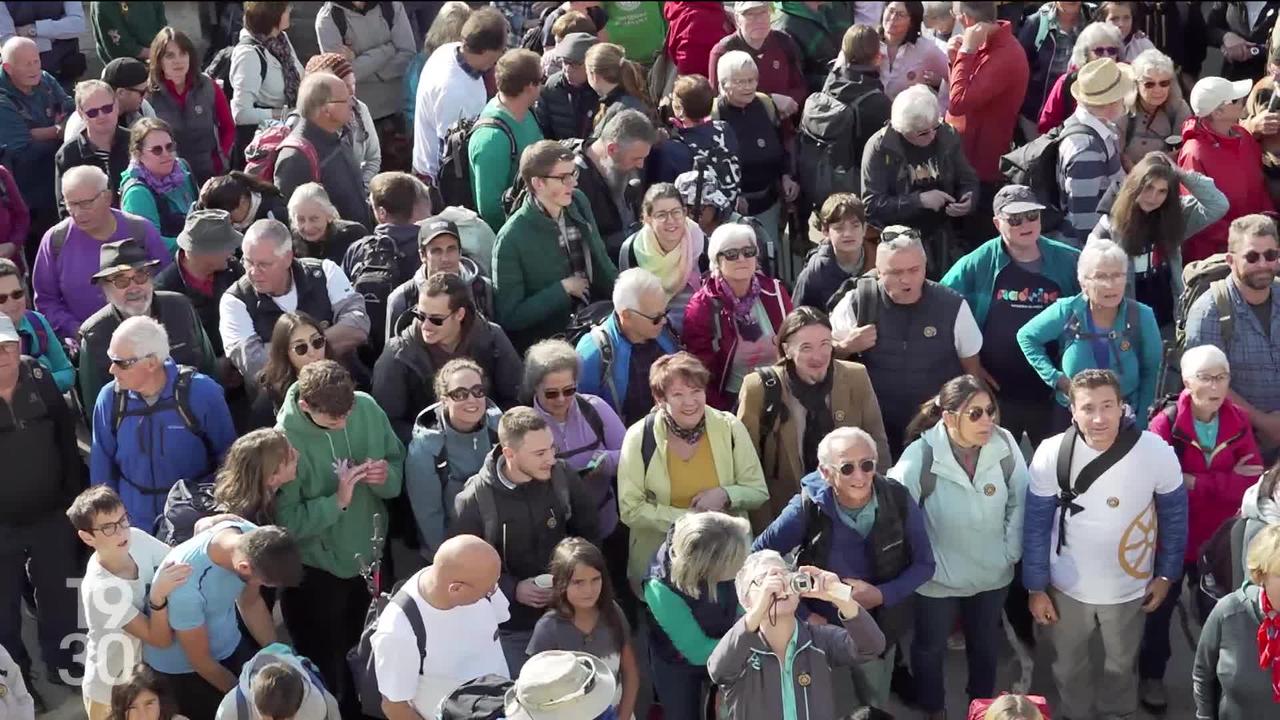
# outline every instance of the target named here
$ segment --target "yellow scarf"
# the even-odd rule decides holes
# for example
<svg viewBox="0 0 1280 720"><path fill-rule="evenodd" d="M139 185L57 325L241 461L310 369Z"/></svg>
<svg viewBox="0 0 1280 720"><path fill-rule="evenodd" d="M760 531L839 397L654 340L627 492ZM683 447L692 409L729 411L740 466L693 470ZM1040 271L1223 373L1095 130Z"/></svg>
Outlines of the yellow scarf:
<svg viewBox="0 0 1280 720"><path fill-rule="evenodd" d="M638 266L651 272L659 278L669 301L676 296L687 286L697 287L699 275L697 261L705 242L702 231L693 221L686 219L686 234L678 247L669 252L664 252L651 228L645 224L638 233L632 246Z"/></svg>

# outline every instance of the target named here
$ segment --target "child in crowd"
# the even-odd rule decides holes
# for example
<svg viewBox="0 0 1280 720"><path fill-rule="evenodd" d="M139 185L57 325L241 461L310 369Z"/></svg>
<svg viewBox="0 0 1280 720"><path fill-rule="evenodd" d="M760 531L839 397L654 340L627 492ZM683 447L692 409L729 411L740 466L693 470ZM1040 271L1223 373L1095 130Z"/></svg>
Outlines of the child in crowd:
<svg viewBox="0 0 1280 720"><path fill-rule="evenodd" d="M144 664L138 664L134 669L131 677L111 689L110 715L106 716L107 720L188 720L185 716L179 714L175 702L163 677Z"/></svg>

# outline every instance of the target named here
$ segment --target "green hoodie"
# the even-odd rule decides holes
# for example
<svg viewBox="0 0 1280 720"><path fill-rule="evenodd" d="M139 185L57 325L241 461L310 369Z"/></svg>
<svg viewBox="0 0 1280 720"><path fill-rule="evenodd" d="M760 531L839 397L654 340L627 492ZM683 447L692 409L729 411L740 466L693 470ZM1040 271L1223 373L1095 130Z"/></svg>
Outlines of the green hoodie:
<svg viewBox="0 0 1280 720"><path fill-rule="evenodd" d="M393 430L387 417L372 397L362 392L355 392L355 404L343 430L327 430L319 427L298 407L296 383L287 393L278 424L298 453L297 477L279 490L276 500L278 522L299 539L304 563L342 578L355 577L360 569L355 554L369 558L374 530L374 515L379 514L381 535L385 538L388 512L383 500L396 497L401 493L405 449ZM349 459L357 464L369 459L385 459L389 466L386 482L380 486L360 483L355 486L350 505L345 511L338 508L335 461Z"/></svg>

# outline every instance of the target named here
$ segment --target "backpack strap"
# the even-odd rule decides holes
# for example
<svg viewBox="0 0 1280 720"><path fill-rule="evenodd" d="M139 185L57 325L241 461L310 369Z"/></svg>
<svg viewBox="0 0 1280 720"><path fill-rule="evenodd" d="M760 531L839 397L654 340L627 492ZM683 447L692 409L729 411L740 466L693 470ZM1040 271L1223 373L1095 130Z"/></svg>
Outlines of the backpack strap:
<svg viewBox="0 0 1280 720"><path fill-rule="evenodd" d="M1085 509L1074 501L1088 491L1094 482L1129 453L1142 435L1131 426L1122 425L1118 437L1110 448L1081 468L1073 484L1071 474L1072 459L1079 431L1073 422L1062 435L1056 465L1056 473L1059 489L1058 501L1059 509L1059 536L1056 550L1059 554L1066 541L1066 526L1069 514L1074 515Z"/></svg>
<svg viewBox="0 0 1280 720"><path fill-rule="evenodd" d="M1224 346L1224 350L1229 352L1234 333L1234 308L1229 295L1226 279L1214 280L1210 285L1209 291L1218 314L1219 331Z"/></svg>
<svg viewBox="0 0 1280 720"><path fill-rule="evenodd" d="M609 335L600 324L589 329L589 334L596 344L600 354L600 384L607 388L617 406L620 410L625 400L619 394L612 373L612 368L614 360L614 349Z"/></svg>
<svg viewBox="0 0 1280 720"><path fill-rule="evenodd" d="M418 676L424 674L426 653L426 634L425 625L416 601L402 588L391 596L390 602L400 608L414 633L419 653L419 661Z"/></svg>
<svg viewBox="0 0 1280 720"><path fill-rule="evenodd" d="M67 240L70 224L68 220L57 224L52 228L50 242L52 259L56 262Z"/></svg>
<svg viewBox="0 0 1280 720"><path fill-rule="evenodd" d="M767 440L772 434L783 405L781 383L781 379L776 368L771 366L757 368L756 373L760 378L764 394L760 413L758 434L760 453L762 457Z"/></svg>
<svg viewBox="0 0 1280 720"><path fill-rule="evenodd" d="M923 510L926 500L936 491L937 477L932 468L934 460L934 451L932 445L921 437L922 448L920 461L919 484L920 488L918 505Z"/></svg>
<svg viewBox="0 0 1280 720"><path fill-rule="evenodd" d="M718 296L712 295L711 299L712 307L712 349L713 353L718 354L720 350L722 333L720 316L722 311L722 302Z"/></svg>
<svg viewBox="0 0 1280 720"><path fill-rule="evenodd" d="M601 446L605 443L605 438L603 422L599 413L589 401L579 394L575 396L580 411L591 428L597 439L597 446Z"/></svg>
<svg viewBox="0 0 1280 720"><path fill-rule="evenodd" d="M517 170L518 160L518 148L516 139L512 130L505 121L498 117L485 117L477 120L472 126L469 135L473 135L477 130L483 127L495 128L501 131L508 141L510 158L513 171Z"/></svg>
<svg viewBox="0 0 1280 720"><path fill-rule="evenodd" d="M1247 518L1237 516L1231 520L1233 524L1230 534L1230 552L1232 573L1229 588L1234 589L1241 587L1244 581L1240 559L1244 557L1245 545L1245 538L1248 522Z"/></svg>
<svg viewBox="0 0 1280 720"><path fill-rule="evenodd" d="M442 429L441 437L442 441L440 450L436 456L434 461L436 470L440 485L442 496L449 480L448 468L449 458L448 460L447 439ZM441 428L446 428L445 422L443 404L437 408L437 418ZM487 417L485 420L487 426Z"/></svg>
<svg viewBox="0 0 1280 720"><path fill-rule="evenodd" d="M878 297L877 278L869 273L858 277L855 286L855 299L857 303L855 316L859 326L874 325L878 322Z"/></svg>
<svg viewBox="0 0 1280 720"><path fill-rule="evenodd" d="M570 489L567 478L567 472L556 472L562 468L553 467L551 478L552 489L560 505L562 516L562 520L566 523L573 518ZM569 533L566 525L565 534Z"/></svg>
<svg viewBox="0 0 1280 720"><path fill-rule="evenodd" d="M234 691L237 716L240 720L249 720L253 717L250 713L248 700L244 691L238 682Z"/></svg>
<svg viewBox="0 0 1280 720"><path fill-rule="evenodd" d="M321 174L321 162L314 145L300 136L292 132L279 142L276 148L276 158L286 148L292 148L298 150L308 159L311 170L311 175L314 181L319 181Z"/></svg>
<svg viewBox="0 0 1280 720"><path fill-rule="evenodd" d="M33 310L25 310L24 316L32 328L32 346L28 348L26 354L33 357L37 357L43 354L50 349L48 334L40 316Z"/></svg>
<svg viewBox="0 0 1280 720"><path fill-rule="evenodd" d="M997 430L997 434L1005 445L1008 452L1000 462L1005 482L1006 488L1010 486L1012 475L1016 467L1016 460L1014 453L1020 451L1005 435Z"/></svg>
<svg viewBox="0 0 1280 720"><path fill-rule="evenodd" d="M217 465L216 452L210 439L204 431L199 419L193 410L190 395L192 382L197 370L193 367L180 364L174 386L174 395L176 408L186 428L200 439L212 464Z"/></svg>
<svg viewBox="0 0 1280 720"><path fill-rule="evenodd" d="M652 411L645 417L643 426L641 450L642 464L643 471L646 473L653 456L656 452L656 438L655 431L656 411Z"/></svg>

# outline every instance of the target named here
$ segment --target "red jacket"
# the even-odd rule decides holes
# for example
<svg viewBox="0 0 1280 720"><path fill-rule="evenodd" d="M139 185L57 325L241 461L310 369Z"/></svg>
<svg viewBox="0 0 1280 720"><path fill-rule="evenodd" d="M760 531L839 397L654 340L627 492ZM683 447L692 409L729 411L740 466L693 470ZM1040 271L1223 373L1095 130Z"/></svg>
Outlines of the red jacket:
<svg viewBox="0 0 1280 720"><path fill-rule="evenodd" d="M25 268L24 249L30 225L30 217L28 209L18 185L7 167L0 166L0 245L9 244L13 246L8 252L0 253L0 257L4 257L15 262L21 271Z"/></svg>
<svg viewBox="0 0 1280 720"><path fill-rule="evenodd" d="M1041 110L1037 125L1038 131L1043 134L1063 124L1075 111L1077 104L1070 90L1070 83L1074 82L1077 69L1071 66L1068 72L1059 77L1050 91Z"/></svg>
<svg viewBox="0 0 1280 720"><path fill-rule="evenodd" d="M1262 170L1262 151L1259 144L1248 131L1238 125L1234 127L1232 136L1223 136L1213 131L1206 123L1192 116L1183 126L1182 135L1184 141L1178 156L1178 165L1185 169L1191 169L1213 178L1218 188L1228 199L1230 206L1225 216L1189 238L1183 245L1182 254L1184 264L1226 251L1229 226L1234 219L1246 215L1274 210Z"/></svg>
<svg viewBox="0 0 1280 720"><path fill-rule="evenodd" d="M699 74L708 77L708 66L711 50L720 39L734 32L734 27L725 11L724 3L708 1L679 1L663 3L662 11L668 26L664 51L675 62L679 75Z"/></svg>
<svg viewBox="0 0 1280 720"><path fill-rule="evenodd" d="M725 384L728 380L738 341L737 329L732 316L732 301L722 297L718 297L709 275L704 278L702 287L694 293L685 309L682 337L685 349L698 358L710 371L711 379L706 392L708 404L718 409L729 411L735 398L725 393ZM775 332L785 317L793 308L792 300L787 291L778 281L758 273L761 290L760 298ZM714 306L718 300L720 307L719 317L714 317Z"/></svg>
<svg viewBox="0 0 1280 720"><path fill-rule="evenodd" d="M964 152L982 182L995 182L1002 179L998 168L1000 156L1008 152L1022 104L1027 91L1030 73L1027 57L1007 21L999 21L997 28L976 53L951 53L950 95L947 121L962 135Z"/></svg>
<svg viewBox="0 0 1280 720"><path fill-rule="evenodd" d="M1189 391L1183 390L1177 399L1172 422L1168 410L1157 413L1149 423L1148 430L1158 435L1171 445L1178 454L1183 473L1195 476L1195 483L1188 493L1189 520L1185 559L1193 563L1198 557L1202 546L1223 523L1238 512L1246 489L1257 482L1258 477L1239 475L1233 469L1240 463L1262 466L1263 460L1246 414L1229 399L1225 399L1218 413L1219 423L1217 445L1210 450L1211 459L1207 460L1197 438Z"/></svg>

